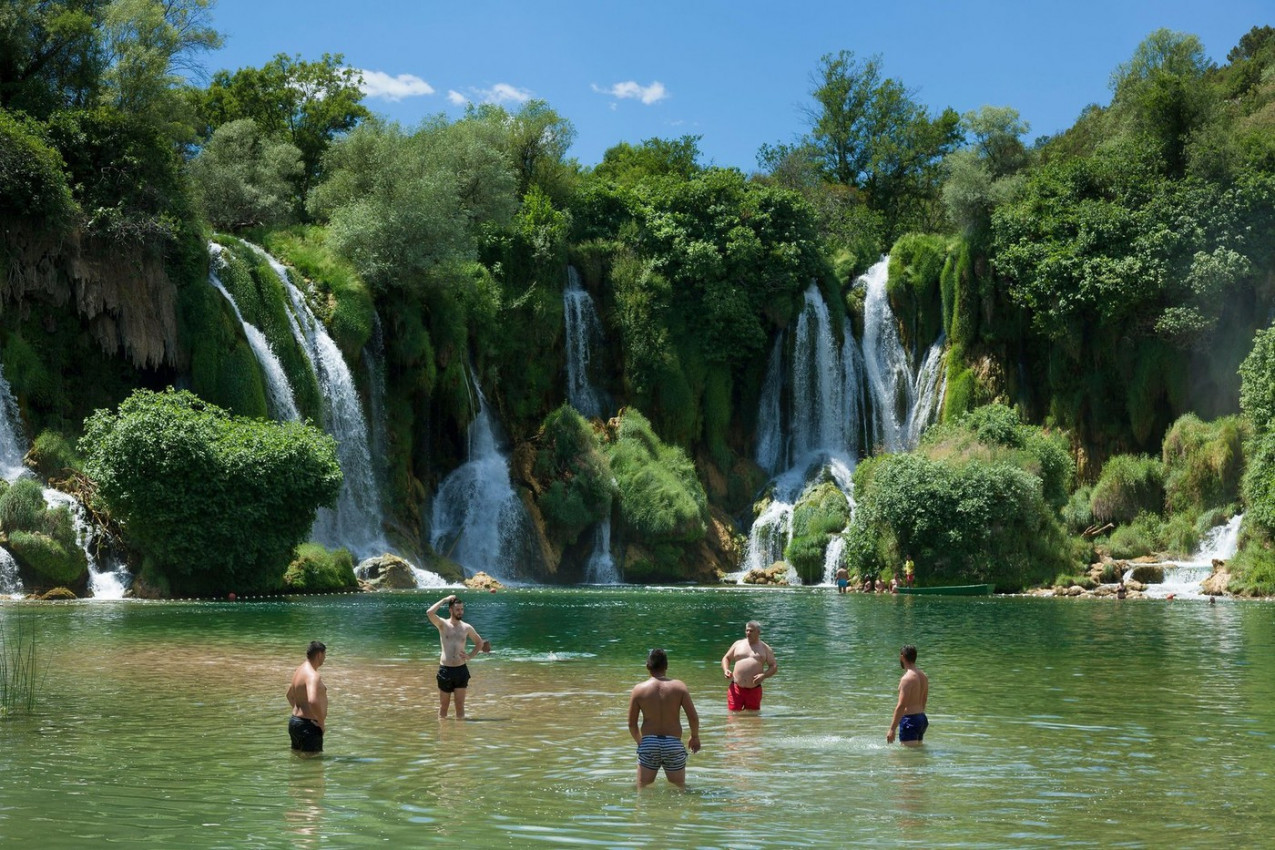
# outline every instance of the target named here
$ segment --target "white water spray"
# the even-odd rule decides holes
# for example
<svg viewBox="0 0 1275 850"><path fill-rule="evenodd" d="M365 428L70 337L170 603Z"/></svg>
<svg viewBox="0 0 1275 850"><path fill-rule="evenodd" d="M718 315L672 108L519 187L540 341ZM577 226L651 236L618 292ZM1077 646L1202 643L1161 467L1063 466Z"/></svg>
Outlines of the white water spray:
<svg viewBox="0 0 1275 850"><path fill-rule="evenodd" d="M606 416L608 405L604 393L592 384L590 371L595 351L600 350L603 338L601 324L591 297L581 284L575 267L568 267L568 282L563 294L564 326L566 341L567 379L567 401L586 418Z"/></svg>

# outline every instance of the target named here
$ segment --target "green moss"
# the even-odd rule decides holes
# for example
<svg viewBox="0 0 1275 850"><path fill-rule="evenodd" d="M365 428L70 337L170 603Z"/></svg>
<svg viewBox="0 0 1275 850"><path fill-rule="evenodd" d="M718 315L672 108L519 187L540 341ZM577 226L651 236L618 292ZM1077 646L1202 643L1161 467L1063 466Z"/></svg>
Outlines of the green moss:
<svg viewBox="0 0 1275 850"><path fill-rule="evenodd" d="M821 580L824 572L826 550L833 536L844 530L850 519L849 506L844 495L833 481L823 481L805 490L795 507L792 519L792 538L783 556L796 570L804 583L811 584Z"/></svg>
<svg viewBox="0 0 1275 850"><path fill-rule="evenodd" d="M1164 507L1164 471L1161 461L1146 456L1116 455L1107 461L1093 490L1091 504L1095 522L1131 523L1139 514L1158 514Z"/></svg>
<svg viewBox="0 0 1275 850"><path fill-rule="evenodd" d="M82 461L75 449L72 441L62 434L54 431L47 430L41 432L36 438L28 455L29 461L33 463L36 471L43 479L47 480L65 475L69 471L79 471L82 466Z"/></svg>
<svg viewBox="0 0 1275 850"><path fill-rule="evenodd" d="M622 535L649 547L662 543L677 544L693 543L702 539L707 529L707 499L690 460L680 448L666 445L656 436L647 420L636 409L630 408L623 413L615 440L605 447L617 484Z"/></svg>
<svg viewBox="0 0 1275 850"><path fill-rule="evenodd" d="M1247 424L1238 417L1226 417L1207 424L1193 414L1187 414L1176 421L1166 435L1162 444L1162 458L1166 472L1165 484L1166 506L1170 512L1183 512L1195 515L1210 508L1220 508L1238 501L1244 463L1243 444L1247 434Z"/></svg>
<svg viewBox="0 0 1275 850"><path fill-rule="evenodd" d="M898 239L890 251L888 295L895 314L899 318L903 344L914 348L928 345L942 333L945 325L940 281L948 252L948 237L918 234L907 234Z"/></svg>
<svg viewBox="0 0 1275 850"><path fill-rule="evenodd" d="M43 579L55 584L72 584L83 578L87 568L87 559L83 551L75 545L73 531L70 543L41 532L15 531L9 535L8 547L19 564L33 571ZM67 514L66 525L70 525L69 515L63 508L63 513Z"/></svg>
<svg viewBox="0 0 1275 850"><path fill-rule="evenodd" d="M612 499L611 470L589 425L577 411L568 405L564 405L545 418L539 438L534 468L536 477L542 488L536 501L549 525L555 542L573 544L584 529L610 516Z"/></svg>
<svg viewBox="0 0 1275 850"><path fill-rule="evenodd" d="M283 582L285 588L294 592L311 593L326 593L358 589L358 582L354 573L354 558L348 549L340 548L332 551L316 543L307 543L297 546L295 556L284 573Z"/></svg>
<svg viewBox="0 0 1275 850"><path fill-rule="evenodd" d="M34 532L44 530L44 520L47 510L47 506L43 496L43 487L37 482L28 478L20 478L0 494L0 529L10 534L20 531Z"/></svg>

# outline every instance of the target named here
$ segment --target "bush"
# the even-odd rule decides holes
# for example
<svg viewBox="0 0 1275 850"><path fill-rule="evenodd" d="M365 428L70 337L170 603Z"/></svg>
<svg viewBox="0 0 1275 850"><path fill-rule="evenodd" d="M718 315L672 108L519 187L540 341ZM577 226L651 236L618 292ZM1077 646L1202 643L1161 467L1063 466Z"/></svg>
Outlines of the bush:
<svg viewBox="0 0 1275 850"><path fill-rule="evenodd" d="M845 529L850 517L850 510L845 496L833 481L822 481L807 488L795 506L793 511L791 540L785 550L784 557L795 569L804 583L816 583L822 581L827 549L832 537Z"/></svg>
<svg viewBox="0 0 1275 850"><path fill-rule="evenodd" d="M10 534L18 531L35 532L43 530L47 506L43 496L43 487L36 481L29 478L21 478L14 482L0 495L0 529Z"/></svg>
<svg viewBox="0 0 1275 850"><path fill-rule="evenodd" d="M70 542L36 531L15 531L10 534L8 547L18 562L52 584L61 585L73 584L84 576L87 569L87 556L75 543L73 532ZM61 513L65 515L69 527L69 514L63 508Z"/></svg>
<svg viewBox="0 0 1275 850"><path fill-rule="evenodd" d="M46 141L39 124L0 109L0 215L31 219L42 228L61 228L69 225L77 209L65 176L62 156Z"/></svg>
<svg viewBox="0 0 1275 850"><path fill-rule="evenodd" d="M1233 504L1238 499L1243 470L1243 445L1246 427L1239 417L1226 417L1207 424L1193 414L1187 414L1177 420L1166 435L1162 447L1162 457L1165 469L1165 498L1168 511L1197 514L1204 510Z"/></svg>
<svg viewBox="0 0 1275 850"><path fill-rule="evenodd" d="M309 425L237 418L185 391L152 392L140 389L121 404L117 413L100 409L85 422L85 434L79 445L86 456L86 470L112 514L123 523L126 539L168 577L174 594L221 596L228 591L248 592L278 589L295 546L306 538L318 507L334 505L342 480L334 439Z"/></svg>
<svg viewBox="0 0 1275 850"><path fill-rule="evenodd" d="M27 457L29 462L33 463L35 471L46 481L65 475L68 471L80 471L83 462L76 452L72 441L62 434L54 431L46 430L37 436Z"/></svg>
<svg viewBox="0 0 1275 850"><path fill-rule="evenodd" d="M1108 545L1111 556L1117 559L1131 559L1150 554L1158 550L1158 542L1161 526L1158 516L1146 512L1138 515L1132 523L1118 527L1110 535Z"/></svg>
<svg viewBox="0 0 1275 850"><path fill-rule="evenodd" d="M1091 488L1085 486L1079 488L1074 492L1061 512L1061 517L1066 528L1073 533L1080 533L1093 526L1093 514L1091 504Z"/></svg>
<svg viewBox="0 0 1275 850"><path fill-rule="evenodd" d="M590 426L576 410L568 405L564 405L546 417L542 427L534 468L536 478L544 488L537 498L538 506L558 537L567 544L573 544L584 529L610 516L612 496L611 471L606 458L600 451Z"/></svg>
<svg viewBox="0 0 1275 850"><path fill-rule="evenodd" d="M1112 522L1119 524L1131 523L1142 512L1159 514L1164 504L1164 476L1163 463L1147 456L1115 455L1107 461L1092 492L1091 504L1094 520L1101 523Z"/></svg>
<svg viewBox="0 0 1275 850"><path fill-rule="evenodd" d="M317 543L306 543L298 546L294 558L284 574L283 581L285 588L296 592L319 593L358 589L358 582L354 572L354 558L351 552L344 548L329 550Z"/></svg>

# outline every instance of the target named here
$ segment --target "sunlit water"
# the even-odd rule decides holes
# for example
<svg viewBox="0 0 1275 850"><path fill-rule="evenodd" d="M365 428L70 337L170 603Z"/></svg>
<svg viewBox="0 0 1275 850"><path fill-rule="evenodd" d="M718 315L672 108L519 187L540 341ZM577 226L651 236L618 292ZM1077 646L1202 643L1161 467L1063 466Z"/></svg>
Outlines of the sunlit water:
<svg viewBox="0 0 1275 850"><path fill-rule="evenodd" d="M45 676L35 717L0 720L0 842L3 846L398 847L463 841L468 847L1269 847L1275 784L1275 609L1266 603L863 596L811 589L692 588L528 589L468 598L467 618L496 650L472 664L468 722L436 719L437 634L424 615L438 591L235 603L0 603L0 628L34 613ZM690 759L685 795L664 783L636 792L634 747L626 731L627 690L644 677L644 654L657 644L670 650L671 674L688 682L703 718L703 750ZM326 640L331 711L324 758L303 761L288 751L284 687L308 640ZM750 617L758 619L782 666L766 689L761 716L727 716L719 659ZM913 642L931 679L930 730L919 752L884 743L899 673L897 650Z"/></svg>

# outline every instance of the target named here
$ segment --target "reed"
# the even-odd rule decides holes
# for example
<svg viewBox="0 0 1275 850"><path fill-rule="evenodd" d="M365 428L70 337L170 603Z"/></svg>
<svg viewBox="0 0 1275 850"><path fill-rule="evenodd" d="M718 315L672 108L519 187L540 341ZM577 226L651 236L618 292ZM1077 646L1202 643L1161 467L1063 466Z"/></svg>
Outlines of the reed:
<svg viewBox="0 0 1275 850"><path fill-rule="evenodd" d="M0 625L0 717L30 715L34 710L40 679L39 657L37 651L37 631L34 615L26 614L11 618Z"/></svg>

